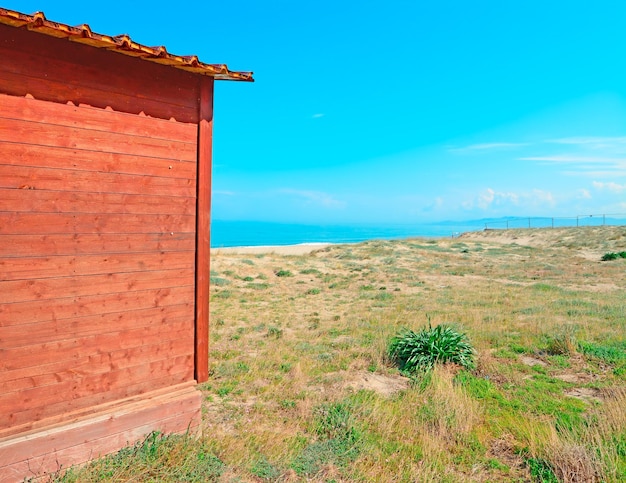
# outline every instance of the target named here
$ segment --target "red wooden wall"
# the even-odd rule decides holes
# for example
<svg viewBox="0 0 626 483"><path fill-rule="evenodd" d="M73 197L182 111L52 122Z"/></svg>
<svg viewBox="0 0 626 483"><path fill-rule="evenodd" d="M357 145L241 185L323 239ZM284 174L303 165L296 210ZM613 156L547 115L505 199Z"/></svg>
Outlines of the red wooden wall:
<svg viewBox="0 0 626 483"><path fill-rule="evenodd" d="M213 79L51 37L0 25L0 472L2 467L2 439L84 415L120 401L206 377L206 353L208 345L208 212L210 196L210 152ZM210 143L199 150L198 138Z"/></svg>

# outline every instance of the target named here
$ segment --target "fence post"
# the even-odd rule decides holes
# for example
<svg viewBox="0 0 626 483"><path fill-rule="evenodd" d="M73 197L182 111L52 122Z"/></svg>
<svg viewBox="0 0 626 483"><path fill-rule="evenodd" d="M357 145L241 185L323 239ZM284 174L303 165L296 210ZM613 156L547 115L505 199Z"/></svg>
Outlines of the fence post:
<svg viewBox="0 0 626 483"><path fill-rule="evenodd" d="M578 228L579 224L579 217L577 214L576 221L576 225Z"/></svg>
<svg viewBox="0 0 626 483"><path fill-rule="evenodd" d="M554 228L554 218L551 219L552 228Z"/></svg>
<svg viewBox="0 0 626 483"><path fill-rule="evenodd" d="M528 227L530 230L531 226L531 219L529 216L528 221Z"/></svg>

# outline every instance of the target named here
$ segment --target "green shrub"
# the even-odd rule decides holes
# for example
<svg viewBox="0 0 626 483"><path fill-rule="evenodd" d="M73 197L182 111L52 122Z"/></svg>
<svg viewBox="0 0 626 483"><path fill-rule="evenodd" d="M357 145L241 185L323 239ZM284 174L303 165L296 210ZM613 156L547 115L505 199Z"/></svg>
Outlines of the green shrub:
<svg viewBox="0 0 626 483"><path fill-rule="evenodd" d="M474 350L465 334L459 333L449 326L444 324L433 327L429 324L428 328L424 328L419 332L415 332L409 329L402 329L399 334L392 338L389 347L389 354L392 360L397 363L402 371L413 372L420 370L429 370L437 363L445 363L449 362L458 364L466 368L474 368Z"/></svg>
<svg viewBox="0 0 626 483"><path fill-rule="evenodd" d="M230 284L229 280L222 277L215 276L211 275L210 278L210 285L217 286L224 286Z"/></svg>
<svg viewBox="0 0 626 483"><path fill-rule="evenodd" d="M292 272L288 270L281 270L283 269L275 271L275 275L278 277L289 277L293 276Z"/></svg>
<svg viewBox="0 0 626 483"><path fill-rule="evenodd" d="M526 463L528 466L533 480L542 483L558 483L558 480L553 471L552 467L549 462L543 459L539 458L527 458Z"/></svg>
<svg viewBox="0 0 626 483"><path fill-rule="evenodd" d="M344 468L357 457L360 451L362 434L355 426L355 419L348 404L339 402L324 404L315 408L311 431L317 437L309 444L295 457L290 466L298 476L311 477L330 465L340 468Z"/></svg>
<svg viewBox="0 0 626 483"><path fill-rule="evenodd" d="M265 457L261 456L260 458L256 460L250 469L250 472L255 476L263 480L276 481L280 476L280 470L271 464Z"/></svg>
<svg viewBox="0 0 626 483"><path fill-rule="evenodd" d="M619 258L626 258L626 251L622 251L617 253L611 252L605 253L601 258L602 261L606 261L615 260Z"/></svg>
<svg viewBox="0 0 626 483"><path fill-rule="evenodd" d="M556 334L548 337L546 346L546 350L549 355L570 355L576 352L577 344L573 327L564 326Z"/></svg>
<svg viewBox="0 0 626 483"><path fill-rule="evenodd" d="M272 337L277 339L282 337L283 335L283 331L279 327L273 326L269 326L267 332L267 337Z"/></svg>

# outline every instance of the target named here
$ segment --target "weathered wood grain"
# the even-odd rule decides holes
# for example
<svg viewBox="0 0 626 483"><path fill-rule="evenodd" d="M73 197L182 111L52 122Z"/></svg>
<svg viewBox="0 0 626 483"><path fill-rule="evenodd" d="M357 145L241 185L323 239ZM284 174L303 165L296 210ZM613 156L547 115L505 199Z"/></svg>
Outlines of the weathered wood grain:
<svg viewBox="0 0 626 483"><path fill-rule="evenodd" d="M67 171L93 171L103 173L113 173L171 178L196 179L196 166L194 162L176 158L170 159L120 153L112 153L74 149L63 147L40 145L26 145L22 143L9 141L0 141L0 150L3 154L0 164L14 166L41 168L52 168Z"/></svg>
<svg viewBox="0 0 626 483"><path fill-rule="evenodd" d="M181 304L193 300L194 286L187 286L127 292L111 292L95 295L61 298L57 299L52 303L48 300L42 300L13 303L1 303L0 308L0 327L28 324L50 320L56 320L97 315L95 314L113 313L130 310Z"/></svg>
<svg viewBox="0 0 626 483"><path fill-rule="evenodd" d="M3 303L11 303L41 300L53 300L62 298L95 295L103 293L113 293L149 290L153 289L179 287L193 285L194 281L193 271L188 269L179 269L177 270L153 270L144 272L112 273L95 275L62 277L41 279L8 281L3 282L2 288L4 292L2 296Z"/></svg>
<svg viewBox="0 0 626 483"><path fill-rule="evenodd" d="M101 109L68 105L60 110L56 104L36 99L0 94L0 118L21 120L70 127L78 127L100 131L113 131L117 133L154 139L173 140L194 145L197 141L197 128L195 124L177 122L173 120L165 120L125 113L116 113L113 117L110 111Z"/></svg>
<svg viewBox="0 0 626 483"><path fill-rule="evenodd" d="M158 360L193 354L193 341L189 334L184 334L184 338L165 340L154 344L116 350L106 354L102 353L89 355L79 353L71 359L71 364L66 360L59 360L44 365L24 367L11 370L2 376L2 384L13 390L48 385L74 378L94 374L100 374L115 369L120 369Z"/></svg>
<svg viewBox="0 0 626 483"><path fill-rule="evenodd" d="M181 372L174 373L161 377L154 376L135 383L127 383L115 389L104 390L102 385L101 390L93 392L87 395L76 397L70 391L61 402L38 405L31 410L20 411L20 405L15 405L15 411L8 415L8 424L0 426L9 428L18 427L33 421L39 421L43 419L98 405L141 394L146 392L179 384L193 380L193 367L189 363L181 368ZM106 378L101 381L106 383Z"/></svg>
<svg viewBox="0 0 626 483"><path fill-rule="evenodd" d="M210 218L211 196L212 135L213 121L213 93L214 83L212 79L203 79L200 88L199 124L198 129L198 180L197 184L196 265L196 307L195 328L196 346L195 369L195 377L198 382L205 382L208 378L209 324L209 294L210 260Z"/></svg>
<svg viewBox="0 0 626 483"><path fill-rule="evenodd" d="M79 127L70 127L4 118L0 118L0 141L9 142L17 142L27 145L52 146L95 152L117 153L166 159L177 159L187 161L193 161L196 157L196 144L180 142L173 140L134 136Z"/></svg>
<svg viewBox="0 0 626 483"><path fill-rule="evenodd" d="M76 105L85 104L100 108L110 107L115 110L135 114L144 113L151 116L164 119L174 118L180 122L197 123L198 76L177 69L167 68L114 53L43 35L33 35L28 31L0 25L0 58L4 59L0 67L0 84L4 93L19 96L29 94L38 99L59 102L71 101Z"/></svg>
<svg viewBox="0 0 626 483"><path fill-rule="evenodd" d="M35 257L0 257L0 281L32 279L55 278L61 276L70 276L133 272L140 272L148 270L193 269L194 265L193 252L161 252L127 253L126 252L95 255L90 255Z"/></svg>
<svg viewBox="0 0 626 483"><path fill-rule="evenodd" d="M78 338L115 331L121 331L153 325L166 324L171 320L179 318L193 318L193 300L182 304L129 310L117 313L101 314L90 316L56 320L40 321L35 323L6 326L0 328L0 344L5 348L12 348L35 344Z"/></svg>
<svg viewBox="0 0 626 483"><path fill-rule="evenodd" d="M195 216L195 198L134 194L105 193L101 192L81 192L15 189L0 188L0 211L4 212L57 213L87 213L110 214L166 214Z"/></svg>
<svg viewBox="0 0 626 483"><path fill-rule="evenodd" d="M43 235L17 234L0 235L0 258L35 257L51 257L67 255L77 256L82 255L125 253L140 257L142 253L157 252L189 252L195 250L195 233L167 232L163 233L127 233L87 234L73 233ZM5 273L5 269L0 267L0 273Z"/></svg>
<svg viewBox="0 0 626 483"><path fill-rule="evenodd" d="M166 214L136 214L64 213L57 214L43 213L9 212L0 212L0 234L22 234L39 235L69 233L177 233L194 233L195 216Z"/></svg>
<svg viewBox="0 0 626 483"><path fill-rule="evenodd" d="M85 461L94 457L112 452L127 444L132 444L154 430L166 432L182 432L189 431L193 434L199 427L201 416L200 410L201 394L189 383L172 386L168 391L155 391L118 401L114 404L104 404L85 414L78 414L63 424L48 424L48 429L35 431L29 429L28 423L22 427L19 435L3 437L0 431L0 453L4 456L0 462L0 481L19 481L27 476L33 476L58 470L58 461L66 462L67 466ZM86 446L85 440L92 442Z"/></svg>

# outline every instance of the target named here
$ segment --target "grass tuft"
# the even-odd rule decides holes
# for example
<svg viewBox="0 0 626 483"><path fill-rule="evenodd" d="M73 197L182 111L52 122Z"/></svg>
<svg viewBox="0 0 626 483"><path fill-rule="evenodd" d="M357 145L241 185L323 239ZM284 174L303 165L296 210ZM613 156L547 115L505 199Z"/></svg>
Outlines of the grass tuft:
<svg viewBox="0 0 626 483"><path fill-rule="evenodd" d="M448 325L442 324L433 328L429 322L429 327L418 332L408 329L404 329L392 339L389 345L389 357L398 364L400 370L410 373L422 370L431 370L435 364L455 363L467 368L474 368L474 351L465 334L458 332Z"/></svg>

